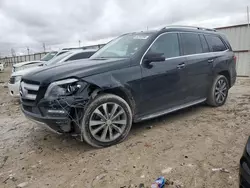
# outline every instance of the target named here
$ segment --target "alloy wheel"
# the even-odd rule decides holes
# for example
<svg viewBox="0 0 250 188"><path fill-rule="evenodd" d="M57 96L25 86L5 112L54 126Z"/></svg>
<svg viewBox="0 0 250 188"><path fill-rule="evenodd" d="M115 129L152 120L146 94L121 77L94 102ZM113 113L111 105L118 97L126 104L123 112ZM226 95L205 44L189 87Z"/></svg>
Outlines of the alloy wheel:
<svg viewBox="0 0 250 188"><path fill-rule="evenodd" d="M89 124L89 129L92 136L97 140L101 142L110 142L115 140L124 133L126 125L127 125L127 116L124 109L119 105L115 103L108 102L100 105L93 111L90 117Z"/></svg>
<svg viewBox="0 0 250 188"><path fill-rule="evenodd" d="M227 96L228 89L227 82L223 79L219 79L217 83L216 82L215 92L215 96L216 102L220 104L221 103L222 103L226 100Z"/></svg>

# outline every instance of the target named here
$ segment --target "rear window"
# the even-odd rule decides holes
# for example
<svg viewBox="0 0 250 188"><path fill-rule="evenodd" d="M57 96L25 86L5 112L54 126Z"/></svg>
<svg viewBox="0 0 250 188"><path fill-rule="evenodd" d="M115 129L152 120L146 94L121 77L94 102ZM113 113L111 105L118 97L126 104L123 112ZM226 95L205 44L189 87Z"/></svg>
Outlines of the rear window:
<svg viewBox="0 0 250 188"><path fill-rule="evenodd" d="M205 36L208 43L213 52L215 52L224 51L228 49L221 39L217 36L209 35L207 35Z"/></svg>
<svg viewBox="0 0 250 188"><path fill-rule="evenodd" d="M202 53L203 51L201 43L201 41L198 34L192 33L182 33L181 35L180 33L182 44L183 55L187 55L196 54Z"/></svg>

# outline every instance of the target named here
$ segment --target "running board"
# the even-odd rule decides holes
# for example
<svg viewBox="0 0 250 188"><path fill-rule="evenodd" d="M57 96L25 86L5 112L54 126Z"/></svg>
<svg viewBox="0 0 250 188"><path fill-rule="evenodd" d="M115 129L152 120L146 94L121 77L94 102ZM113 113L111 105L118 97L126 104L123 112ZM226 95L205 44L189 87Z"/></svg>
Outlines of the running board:
<svg viewBox="0 0 250 188"><path fill-rule="evenodd" d="M150 115L144 116L140 118L138 118L138 121L141 121L150 119L160 116L176 111L182 109L198 104L203 102L206 101L206 98L198 100L197 100L193 102L187 103L183 105L177 106L179 107L175 107L159 112L155 113Z"/></svg>

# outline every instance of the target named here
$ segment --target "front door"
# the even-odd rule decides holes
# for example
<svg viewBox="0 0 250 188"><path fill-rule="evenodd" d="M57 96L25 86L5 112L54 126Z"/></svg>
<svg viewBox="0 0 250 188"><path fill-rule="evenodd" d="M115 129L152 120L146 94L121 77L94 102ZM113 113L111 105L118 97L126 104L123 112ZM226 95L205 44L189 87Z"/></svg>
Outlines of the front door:
<svg viewBox="0 0 250 188"><path fill-rule="evenodd" d="M141 88L141 100L140 104L139 113L144 116L150 114L159 113L170 108L172 108L181 104L185 103L186 97L187 88L186 78L185 57L180 56L179 42L179 38L177 33L164 33L157 38L150 48L147 53L151 53L151 52L164 54L165 61L157 62L151 62L150 66L146 66L144 61L142 61L141 66L142 73Z"/></svg>

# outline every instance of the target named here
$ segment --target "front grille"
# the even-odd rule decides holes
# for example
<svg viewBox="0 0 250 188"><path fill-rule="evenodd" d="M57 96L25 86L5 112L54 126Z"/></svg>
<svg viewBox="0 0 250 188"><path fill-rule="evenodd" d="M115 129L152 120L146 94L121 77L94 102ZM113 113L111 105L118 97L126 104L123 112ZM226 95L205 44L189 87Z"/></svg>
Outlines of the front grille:
<svg viewBox="0 0 250 188"><path fill-rule="evenodd" d="M10 77L9 83L12 84L16 83L15 82L15 77Z"/></svg>
<svg viewBox="0 0 250 188"><path fill-rule="evenodd" d="M23 81L21 82L20 93L21 97L23 101L27 100L31 102L35 101L38 93L39 87L39 85L37 84L31 84Z"/></svg>

